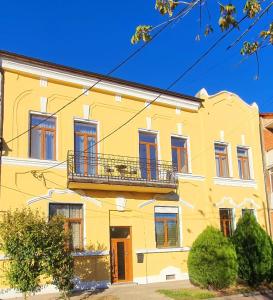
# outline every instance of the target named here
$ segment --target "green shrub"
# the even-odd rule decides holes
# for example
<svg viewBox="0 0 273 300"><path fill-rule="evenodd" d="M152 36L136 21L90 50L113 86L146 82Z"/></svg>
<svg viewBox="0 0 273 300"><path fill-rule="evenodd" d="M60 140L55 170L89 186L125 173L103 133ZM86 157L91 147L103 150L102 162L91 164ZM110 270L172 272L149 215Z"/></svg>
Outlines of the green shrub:
<svg viewBox="0 0 273 300"><path fill-rule="evenodd" d="M258 223L253 215L247 212L239 221L236 229L232 238L236 250L239 269L238 272L239 278L245 280L249 285L254 286L259 284L271 277L272 263L272 245L269 237L267 234Z"/></svg>
<svg viewBox="0 0 273 300"><path fill-rule="evenodd" d="M219 289L227 287L233 284L237 277L238 266L234 247L230 241L216 228L209 226L199 235L193 244L189 254L188 263L188 268L190 280L193 284L201 286L201 287Z"/></svg>

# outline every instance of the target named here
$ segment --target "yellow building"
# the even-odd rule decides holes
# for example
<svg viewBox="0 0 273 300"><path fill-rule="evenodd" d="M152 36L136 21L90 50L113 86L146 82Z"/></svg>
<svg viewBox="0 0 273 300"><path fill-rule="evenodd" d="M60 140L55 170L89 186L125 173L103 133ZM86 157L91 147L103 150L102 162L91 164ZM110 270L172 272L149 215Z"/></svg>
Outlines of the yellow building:
<svg viewBox="0 0 273 300"><path fill-rule="evenodd" d="M187 256L192 243L208 224L221 228L225 235L231 235L238 220L246 209L252 210L262 227L268 230L268 219L259 128L259 112L256 104L249 105L236 95L225 91L211 96L203 89L194 97L172 92L165 92L160 89L87 72L5 52L0 52L2 125L1 192L0 211L28 206L44 212L46 216L61 214L65 216L73 235L72 245L75 259L75 279L79 288L125 282L134 282L140 284L188 278L187 267ZM118 127L145 107L143 111L123 128ZM1 256L3 265L7 258ZM153 105L148 104L157 97ZM96 83L95 88L87 90ZM117 128L116 132L110 135Z"/></svg>

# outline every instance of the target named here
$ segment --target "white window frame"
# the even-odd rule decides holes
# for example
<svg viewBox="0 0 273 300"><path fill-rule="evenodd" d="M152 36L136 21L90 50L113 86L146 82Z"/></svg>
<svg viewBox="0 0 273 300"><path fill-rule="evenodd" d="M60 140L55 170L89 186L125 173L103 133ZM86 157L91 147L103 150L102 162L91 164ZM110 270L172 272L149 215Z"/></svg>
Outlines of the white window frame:
<svg viewBox="0 0 273 300"><path fill-rule="evenodd" d="M49 216L50 210L49 211L50 204L60 204L64 205L68 204L69 205L74 204L78 204L82 205L83 217L83 250L84 252L87 246L86 228L86 203L82 202L74 202L68 201L62 200L64 201L57 201L59 200L53 201L52 200L48 202L47 209L47 213L48 219L49 221L50 214ZM77 252L81 252L83 251L79 251Z"/></svg>
<svg viewBox="0 0 273 300"><path fill-rule="evenodd" d="M219 219L220 221L220 209L231 209L232 216L233 234L236 229L236 212L235 208L231 207L226 207L220 206L219 208L218 206L218 211ZM220 232L221 230L221 223L219 222Z"/></svg>
<svg viewBox="0 0 273 300"><path fill-rule="evenodd" d="M171 137L180 138L180 139L184 139L186 140L187 152L187 156L188 162L187 160L188 167L188 171L189 172L185 173L178 172L178 174L192 174L192 167L191 154L190 137L188 136L183 135L171 134ZM171 145L170 145L171 147L173 146Z"/></svg>
<svg viewBox="0 0 273 300"><path fill-rule="evenodd" d="M233 178L233 173L232 156L232 151L231 143L220 141L214 141L213 145L214 157L214 161L216 177L219 178ZM227 155L229 171L229 177L220 177L217 175L216 168L215 150L215 146L216 144L223 145L227 147Z"/></svg>
<svg viewBox="0 0 273 300"><path fill-rule="evenodd" d="M240 144L236 146L236 152L237 162L238 174L238 178L241 180L254 180L254 170L253 159L252 148L250 146L242 145L241 146ZM242 148L247 150L248 151L248 155L249 167L250 179L244 179L240 178L239 173L238 161L238 157L237 150L238 148Z"/></svg>
<svg viewBox="0 0 273 300"><path fill-rule="evenodd" d="M30 134L29 133L28 140L28 159L35 159L30 157L31 150L30 148L30 144L31 124L30 119L31 121L31 115L38 115L46 117L51 117L55 118L55 124L56 126L55 131L56 137L55 150L55 160L48 160L40 159L36 159L34 160L40 161L57 162L59 158L59 130L58 132L59 120L58 115L56 115L52 116L52 113L38 111L34 111L30 110L28 114L28 126Z"/></svg>
<svg viewBox="0 0 273 300"><path fill-rule="evenodd" d="M145 133L152 134L156 136L157 150L157 160L161 160L162 159L161 156L160 138L160 136L159 131L155 130L152 130L139 128L138 131L138 148L139 146L139 142L140 142L139 138L139 134L141 133ZM138 153L137 157L139 157L139 151L138 149Z"/></svg>
<svg viewBox="0 0 273 300"><path fill-rule="evenodd" d="M166 248L167 249L177 248L182 247L183 243L183 235L182 228L183 230L182 223L182 210L181 206L165 206L157 205L159 206L154 206L154 228L155 232L154 237L154 242L156 246L156 236L155 217L155 213L177 213L178 215L178 223L179 237L179 241L178 246L174 247ZM157 249L162 249L160 248L154 247Z"/></svg>

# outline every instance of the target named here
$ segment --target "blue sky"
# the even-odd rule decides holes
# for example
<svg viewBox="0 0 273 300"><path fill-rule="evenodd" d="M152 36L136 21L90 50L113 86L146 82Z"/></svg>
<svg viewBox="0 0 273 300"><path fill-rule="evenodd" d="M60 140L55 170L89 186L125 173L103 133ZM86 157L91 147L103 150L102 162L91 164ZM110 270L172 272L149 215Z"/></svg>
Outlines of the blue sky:
<svg viewBox="0 0 273 300"><path fill-rule="evenodd" d="M130 44L130 39L136 26L140 24L150 24L155 25L166 20L154 10L154 0L121 1L97 1L91 0L65 1L51 0L39 2L31 0L27 1L5 1L1 4L0 35L0 49L22 54L86 70L105 74L136 49L140 45L134 46ZM260 80L254 80L257 67L254 57L244 60L240 54L240 44L227 52L226 48L240 32L234 31L200 64L172 89L182 93L193 95L204 86L211 95L221 90L228 90L236 93L248 103L257 102L261 111L273 111L273 47L266 47L260 55ZM221 34L218 29L208 38L202 38L198 43L194 38L199 32L198 11L194 11L182 20L172 25L150 44L136 57L112 75L113 76L163 88L164 89L203 53ZM266 22L272 21L272 11L248 36L249 40L253 39ZM212 8L211 14L215 16L219 13ZM247 24L242 24L243 31Z"/></svg>

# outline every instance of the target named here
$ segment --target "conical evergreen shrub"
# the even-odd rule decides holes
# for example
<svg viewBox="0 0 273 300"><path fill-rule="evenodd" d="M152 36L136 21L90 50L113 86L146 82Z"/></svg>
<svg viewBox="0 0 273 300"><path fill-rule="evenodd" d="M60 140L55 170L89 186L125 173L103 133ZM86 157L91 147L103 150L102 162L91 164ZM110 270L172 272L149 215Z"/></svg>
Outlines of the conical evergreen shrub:
<svg viewBox="0 0 273 300"><path fill-rule="evenodd" d="M239 221L236 229L232 238L233 243L235 247L236 251L239 269L238 272L239 278L244 279L250 286L255 286L271 278L272 278L272 246L271 241L268 235L262 228L256 220L255 216L247 212Z"/></svg>
<svg viewBox="0 0 273 300"><path fill-rule="evenodd" d="M190 281L196 285L207 288L219 289L227 287L231 285L236 281L238 268L236 253L233 244L216 228L209 226L200 234L194 242L190 251L188 261L188 268Z"/></svg>

